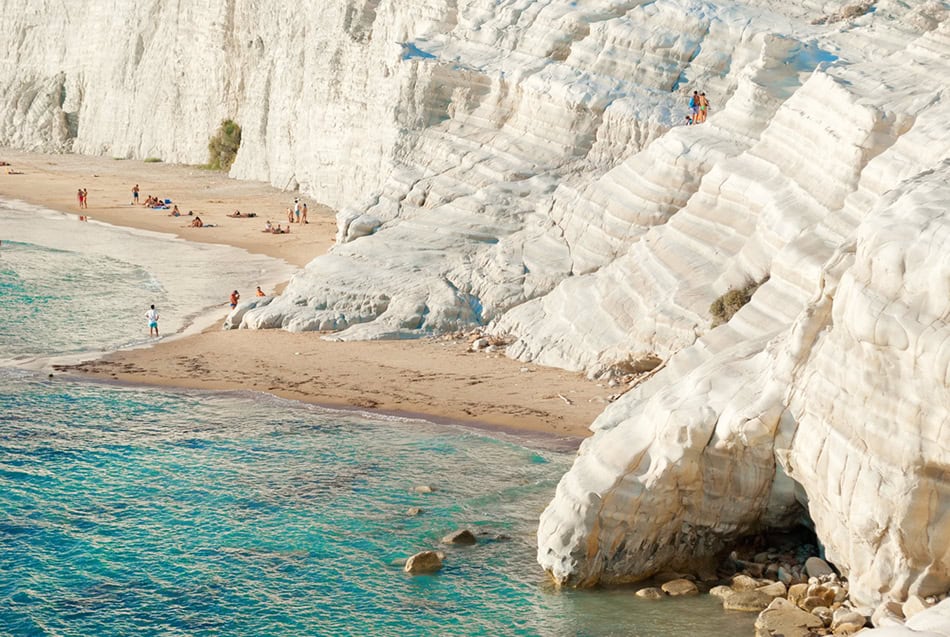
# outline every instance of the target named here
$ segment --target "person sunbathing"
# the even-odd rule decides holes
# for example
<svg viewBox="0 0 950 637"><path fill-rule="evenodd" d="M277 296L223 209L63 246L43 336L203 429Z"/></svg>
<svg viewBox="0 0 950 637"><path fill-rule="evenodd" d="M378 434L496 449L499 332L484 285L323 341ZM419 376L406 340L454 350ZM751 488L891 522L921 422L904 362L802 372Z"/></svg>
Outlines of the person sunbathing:
<svg viewBox="0 0 950 637"><path fill-rule="evenodd" d="M179 209L177 205L174 205L172 212L168 215L170 216L177 217L181 216L180 210Z"/></svg>
<svg viewBox="0 0 950 637"><path fill-rule="evenodd" d="M192 227L199 228L204 227L204 224L199 216L196 216L192 222L187 226L185 227Z"/></svg>
<svg viewBox="0 0 950 637"><path fill-rule="evenodd" d="M273 233L274 228L273 227L270 221L271 220L267 220L263 230L262 231L262 232L267 233Z"/></svg>

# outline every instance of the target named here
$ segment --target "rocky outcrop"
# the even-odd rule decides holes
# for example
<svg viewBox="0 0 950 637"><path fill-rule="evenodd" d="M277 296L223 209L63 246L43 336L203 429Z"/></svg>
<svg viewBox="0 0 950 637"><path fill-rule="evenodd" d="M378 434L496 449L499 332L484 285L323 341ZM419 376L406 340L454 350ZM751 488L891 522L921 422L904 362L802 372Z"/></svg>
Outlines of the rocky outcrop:
<svg viewBox="0 0 950 637"><path fill-rule="evenodd" d="M338 339L392 338L482 326L515 357L599 375L646 360L661 361L604 412L540 522L538 561L563 585L635 581L706 558L747 532L806 519L813 523L830 562L850 579L852 597L869 604L950 589L950 438L950 345L946 207L950 197L950 110L946 88L950 27L947 2L882 0L860 12L844 1L658 0L495 2L308 0L291 7L272 2L225 0L189 7L165 0L142 4L81 0L62 6L27 0L0 17L0 143L22 147L201 163L209 137L226 116L242 124L242 145L231 174L303 191L340 208L338 244L296 276L282 296L231 316L236 327L335 331ZM731 290L763 283L729 322L714 328L709 306ZM693 87L707 91L713 106L708 123L682 127L686 98Z"/></svg>
<svg viewBox="0 0 950 637"><path fill-rule="evenodd" d="M415 575L420 574L430 574L435 573L441 570L443 565L443 555L439 552L429 550L417 553L408 558L404 566L404 572Z"/></svg>
<svg viewBox="0 0 950 637"><path fill-rule="evenodd" d="M874 603L884 595L934 594L950 587L944 534L950 503L950 439L940 433L948 419L948 383L940 357L948 336L949 307L942 292L931 293L933 282L946 278L949 263L934 254L946 229L940 202L949 201L950 145L943 120L950 112L941 96L919 94L925 81L896 61L919 60L920 68L933 71L934 50L948 50L945 24L906 43L890 71L874 64L816 75L781 106L755 146L704 177L697 193L675 217L632 246L629 261L617 260L590 276L591 282L569 281L570 290L586 290L584 325L610 325L597 336L600 346L574 354L576 339L549 339L543 334L551 311L536 313L517 353L533 351L551 362L577 360L588 370L639 351L653 351L668 359L664 369L605 410L543 517L539 534L539 560L560 582L577 585L643 579L667 564L712 554L740 535L765 526L787 523L807 511L832 562L849 576L853 598ZM704 332L704 308L727 288L765 275L770 278L727 325ZM554 306L557 291L508 315ZM800 130L798 137L775 136L790 129ZM630 293L605 293L620 284ZM886 80L893 91L875 91ZM808 102L822 103L820 116Z"/></svg>

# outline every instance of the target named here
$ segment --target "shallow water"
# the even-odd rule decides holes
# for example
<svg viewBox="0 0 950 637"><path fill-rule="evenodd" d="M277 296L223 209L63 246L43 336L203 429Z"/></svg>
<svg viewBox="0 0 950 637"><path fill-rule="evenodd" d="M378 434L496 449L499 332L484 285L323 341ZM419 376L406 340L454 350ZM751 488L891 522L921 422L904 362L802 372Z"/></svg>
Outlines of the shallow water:
<svg viewBox="0 0 950 637"><path fill-rule="evenodd" d="M657 604L635 599L630 591L553 592L534 561L536 519L570 460L567 454L535 450L461 429L412 421L378 421L330 412L264 396L153 391L45 379L8 369L0 402L0 623L13 634L126 635L303 635L307 634L472 635L733 635L751 619L725 614L708 598ZM447 548L446 568L437 576L412 577L403 573L397 561L419 550L438 547L439 537L461 526L483 534L476 547ZM413 486L433 485L434 494L414 493ZM405 513L413 505L424 509L416 518Z"/></svg>
<svg viewBox="0 0 950 637"><path fill-rule="evenodd" d="M159 308L163 336L207 325L207 318L222 318L227 311L228 293L234 289L251 291L257 284L267 288L290 277L295 270L285 262L225 246L187 242L165 234L120 228L97 222L80 223L75 216L0 198L0 362L22 361L24 357L107 351L150 342L144 314L152 303Z"/></svg>
<svg viewBox="0 0 950 637"><path fill-rule="evenodd" d="M35 233L10 206L0 210L5 235L0 253L0 359L9 362L0 369L0 635L589 635L662 636L752 634L752 616L725 614L711 597L645 603L628 590L555 592L535 562L536 521L572 455L540 450L457 427L337 413L257 394L177 392L62 380L10 366L9 361L112 348L144 342L143 298L158 299L169 324L183 326L214 303L217 286L183 281L170 259L207 259L206 248L102 226L72 247L53 230L64 221L49 210L50 226ZM409 577L398 561L419 550L437 547L441 535L464 526L482 534L476 547L448 548L444 571L435 576ZM226 276L254 276L253 268L270 264L216 265ZM412 491L420 483L436 487L430 495ZM417 517L405 514L414 505L425 510ZM212 251L214 261L233 253Z"/></svg>

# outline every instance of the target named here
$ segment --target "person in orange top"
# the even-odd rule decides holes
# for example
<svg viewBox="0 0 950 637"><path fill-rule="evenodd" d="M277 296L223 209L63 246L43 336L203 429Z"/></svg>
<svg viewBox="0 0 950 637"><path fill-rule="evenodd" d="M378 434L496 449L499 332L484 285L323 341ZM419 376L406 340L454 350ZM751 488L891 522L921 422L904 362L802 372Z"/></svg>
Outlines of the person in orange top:
<svg viewBox="0 0 950 637"><path fill-rule="evenodd" d="M230 294L230 306L232 310L235 309L238 303L240 295L236 289Z"/></svg>
<svg viewBox="0 0 950 637"><path fill-rule="evenodd" d="M258 287L257 285L256 292L256 296L258 297L262 297L266 296L266 295L259 285Z"/></svg>

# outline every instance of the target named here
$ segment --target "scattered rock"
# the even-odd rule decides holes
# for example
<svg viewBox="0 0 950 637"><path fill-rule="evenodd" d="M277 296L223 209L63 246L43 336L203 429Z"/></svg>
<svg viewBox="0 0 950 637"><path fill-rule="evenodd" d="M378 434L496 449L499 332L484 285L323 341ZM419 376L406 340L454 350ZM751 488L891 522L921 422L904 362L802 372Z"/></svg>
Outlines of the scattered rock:
<svg viewBox="0 0 950 637"><path fill-rule="evenodd" d="M827 607L821 606L813 609L811 613L822 620L823 624L826 626L830 626L832 622L833 618L833 611Z"/></svg>
<svg viewBox="0 0 950 637"><path fill-rule="evenodd" d="M800 584L795 584L790 587L789 586L787 598L790 602L799 607L800 602L807 596L809 585L805 583Z"/></svg>
<svg viewBox="0 0 950 637"><path fill-rule="evenodd" d="M864 627L866 623L866 618L862 615L852 610L844 608L840 608L834 612L831 627L835 634L848 634L856 632Z"/></svg>
<svg viewBox="0 0 950 637"><path fill-rule="evenodd" d="M833 603L841 603L847 599L848 595L848 591L845 587L837 585L832 585L828 587L834 593Z"/></svg>
<svg viewBox="0 0 950 637"><path fill-rule="evenodd" d="M473 545L477 543L477 540L474 534L468 529L460 529L443 537L440 541L444 544L459 545Z"/></svg>
<svg viewBox="0 0 950 637"><path fill-rule="evenodd" d="M825 561L818 557L809 557L805 563L805 571L809 577L820 577L828 575L834 575L834 571Z"/></svg>
<svg viewBox="0 0 950 637"><path fill-rule="evenodd" d="M671 596L680 596L695 595L699 592L695 583L687 579L676 579L663 584L661 588L664 592Z"/></svg>
<svg viewBox="0 0 950 637"><path fill-rule="evenodd" d="M408 516L412 516L412 517L420 515L423 511L424 510L419 507L410 507L406 512L407 517Z"/></svg>
<svg viewBox="0 0 950 637"><path fill-rule="evenodd" d="M751 591L760 587L762 585L757 580L749 576L740 574L733 577L731 586L734 591Z"/></svg>
<svg viewBox="0 0 950 637"><path fill-rule="evenodd" d="M752 590L750 591L737 591L723 599L723 608L726 610L732 610L746 612L760 612L769 606L773 598L758 591Z"/></svg>
<svg viewBox="0 0 950 637"><path fill-rule="evenodd" d="M425 574L438 572L443 566L441 554L435 551L422 551L408 558L404 567L405 572L412 574Z"/></svg>
<svg viewBox="0 0 950 637"><path fill-rule="evenodd" d="M777 573L777 579L786 585L787 587L792 585L793 581L793 576L791 572L783 567L779 567Z"/></svg>
<svg viewBox="0 0 950 637"><path fill-rule="evenodd" d="M766 565L754 562L741 560L737 560L736 563L739 567L754 577L762 577L765 570L765 566Z"/></svg>
<svg viewBox="0 0 950 637"><path fill-rule="evenodd" d="M413 487L412 491L417 493L424 494L432 493L436 490L434 488L428 485L418 485Z"/></svg>
<svg viewBox="0 0 950 637"><path fill-rule="evenodd" d="M470 346L471 351L477 351L488 348L491 344L490 340L484 336L473 341Z"/></svg>
<svg viewBox="0 0 950 637"><path fill-rule="evenodd" d="M835 603L836 595L835 591L831 588L823 585L809 585L809 586L806 598L817 597L823 602L818 605L831 606Z"/></svg>
<svg viewBox="0 0 950 637"><path fill-rule="evenodd" d="M815 608L822 607L828 607L829 605L823 597L817 596L809 596L799 602L798 605L801 609L807 612L812 612Z"/></svg>
<svg viewBox="0 0 950 637"><path fill-rule="evenodd" d="M640 598L644 599L655 600L662 598L664 595L663 591L658 588L654 587L648 587L636 591L635 595Z"/></svg>
<svg viewBox="0 0 950 637"><path fill-rule="evenodd" d="M722 600L736 592L728 586L723 585L719 585L712 588L709 592L709 594Z"/></svg>
<svg viewBox="0 0 950 637"><path fill-rule="evenodd" d="M823 623L821 619L796 607L787 600L776 597L758 617L755 623L756 637L812 637L812 629L823 628Z"/></svg>
<svg viewBox="0 0 950 637"><path fill-rule="evenodd" d="M767 585L758 587L756 590L765 594L773 598L780 597L785 597L787 592L786 586L781 582L774 582Z"/></svg>

